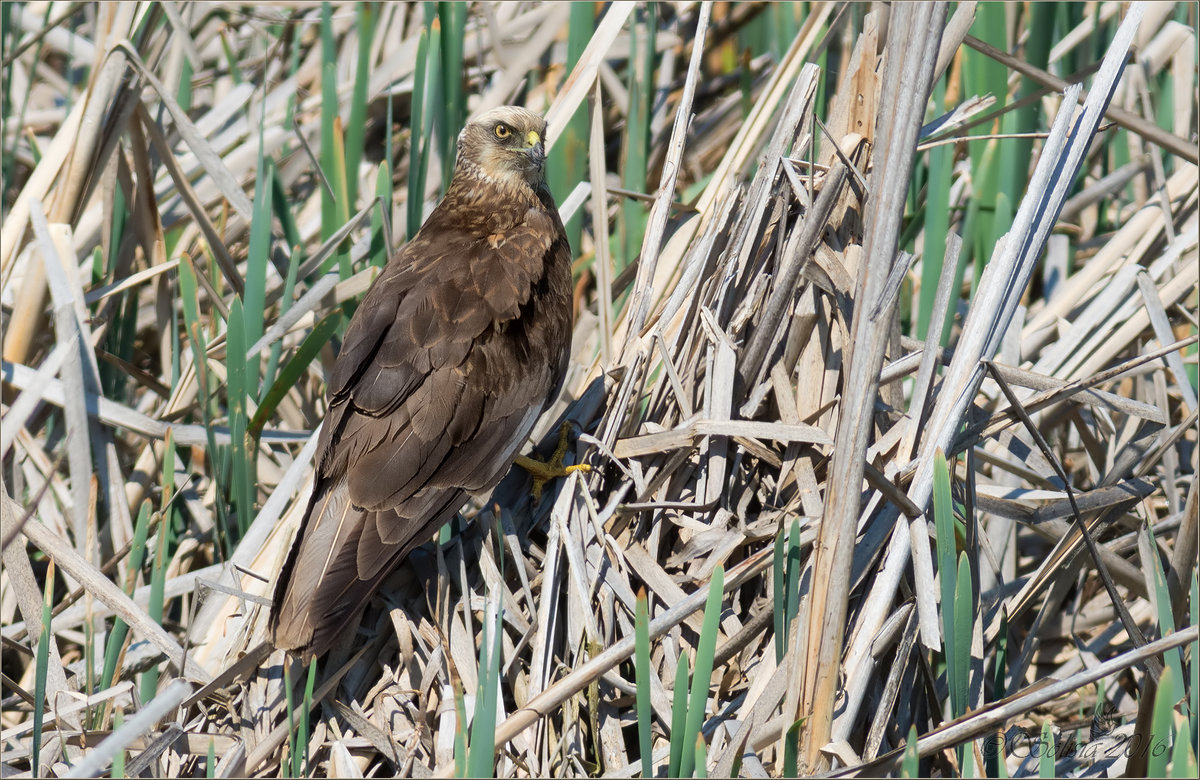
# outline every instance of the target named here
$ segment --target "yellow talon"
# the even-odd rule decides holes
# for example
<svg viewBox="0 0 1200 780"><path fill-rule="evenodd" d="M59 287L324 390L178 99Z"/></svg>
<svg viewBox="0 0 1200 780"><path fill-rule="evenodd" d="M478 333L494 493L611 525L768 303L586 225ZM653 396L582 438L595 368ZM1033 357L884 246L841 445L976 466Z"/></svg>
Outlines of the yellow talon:
<svg viewBox="0 0 1200 780"><path fill-rule="evenodd" d="M542 461L525 456L520 456L515 459L514 463L529 472L532 478L531 494L535 504L539 502L544 485L549 481L556 478L564 477L575 471L585 473L590 472L591 468L588 464L581 464L564 467L562 463L568 448L571 423L568 419L561 424L558 446L548 460Z"/></svg>

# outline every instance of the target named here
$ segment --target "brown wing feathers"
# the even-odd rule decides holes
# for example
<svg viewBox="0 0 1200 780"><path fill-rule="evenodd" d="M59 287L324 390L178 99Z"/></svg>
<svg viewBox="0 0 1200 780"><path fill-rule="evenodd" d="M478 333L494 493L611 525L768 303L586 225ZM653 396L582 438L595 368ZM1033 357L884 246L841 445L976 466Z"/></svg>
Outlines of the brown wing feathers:
<svg viewBox="0 0 1200 780"><path fill-rule="evenodd" d="M457 170L446 197L412 241L389 264L356 311L329 379L330 405L321 435L313 496L295 544L277 584L271 622L275 645L311 656L322 652L343 632L393 568L461 508L469 493L492 488L502 477L563 377L570 335L570 253L559 217L540 182L541 141L536 150L492 148L494 122L527 123L514 138L545 134L542 119L518 108L493 110L463 131Z"/></svg>

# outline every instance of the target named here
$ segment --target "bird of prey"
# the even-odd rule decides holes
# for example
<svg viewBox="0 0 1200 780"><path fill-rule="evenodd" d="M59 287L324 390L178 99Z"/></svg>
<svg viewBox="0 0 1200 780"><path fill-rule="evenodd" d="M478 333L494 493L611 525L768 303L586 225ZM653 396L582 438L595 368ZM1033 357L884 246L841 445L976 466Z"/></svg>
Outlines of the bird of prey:
<svg viewBox="0 0 1200 780"><path fill-rule="evenodd" d="M494 108L467 124L458 137L456 167L446 195L411 241L392 258L354 313L329 379L327 412L320 435L313 492L296 540L276 584L270 623L274 645L307 659L325 652L402 560L461 509L471 494L492 490L508 470L542 412L557 394L567 368L572 327L571 253L564 228L544 178L546 123L542 117L521 107Z"/></svg>

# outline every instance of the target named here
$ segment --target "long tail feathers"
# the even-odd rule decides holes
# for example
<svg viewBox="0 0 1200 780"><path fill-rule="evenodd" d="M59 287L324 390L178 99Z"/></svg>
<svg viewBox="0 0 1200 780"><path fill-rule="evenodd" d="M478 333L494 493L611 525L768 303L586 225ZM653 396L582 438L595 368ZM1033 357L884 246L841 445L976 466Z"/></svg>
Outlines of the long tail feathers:
<svg viewBox="0 0 1200 780"><path fill-rule="evenodd" d="M271 622L274 643L277 648L304 652L307 657L323 653L357 613L357 607L369 599L378 579L360 580L356 556L369 513L352 505L344 479L323 487L310 504L309 510L277 584ZM338 601L344 608L335 612L330 608ZM343 598L330 598L339 593Z"/></svg>
<svg viewBox="0 0 1200 780"><path fill-rule="evenodd" d="M271 621L272 642L278 648L302 654L306 659L323 653L348 629L382 582L414 547L428 540L431 534L455 513L462 503L462 491L452 490L442 495L428 522L420 525L404 519L395 511L372 511L353 506L346 478L326 484L319 485L276 585Z"/></svg>

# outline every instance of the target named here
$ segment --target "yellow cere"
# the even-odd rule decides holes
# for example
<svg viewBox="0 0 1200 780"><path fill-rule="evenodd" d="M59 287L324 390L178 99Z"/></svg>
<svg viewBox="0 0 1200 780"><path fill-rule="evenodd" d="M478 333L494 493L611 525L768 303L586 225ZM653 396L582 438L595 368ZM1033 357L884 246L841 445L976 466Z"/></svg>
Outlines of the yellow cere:
<svg viewBox="0 0 1200 780"><path fill-rule="evenodd" d="M527 135L527 145L532 146L536 145L540 140L540 136L538 132L530 130Z"/></svg>

